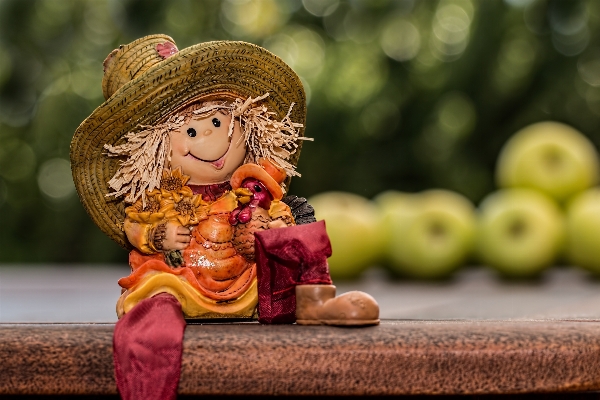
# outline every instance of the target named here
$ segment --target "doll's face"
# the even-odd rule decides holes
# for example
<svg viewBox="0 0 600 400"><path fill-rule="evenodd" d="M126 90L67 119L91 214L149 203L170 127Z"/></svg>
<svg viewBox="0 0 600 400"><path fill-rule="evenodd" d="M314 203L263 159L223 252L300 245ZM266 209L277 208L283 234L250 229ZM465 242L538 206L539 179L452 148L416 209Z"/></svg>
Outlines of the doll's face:
<svg viewBox="0 0 600 400"><path fill-rule="evenodd" d="M203 185L223 182L229 180L232 174L242 163L246 154L245 142L239 140L242 135L239 122L235 122L232 136L228 138L228 132L231 116L218 112L203 119L192 119L178 130L170 133L171 145L171 168L181 167L184 174L190 176L189 184Z"/></svg>

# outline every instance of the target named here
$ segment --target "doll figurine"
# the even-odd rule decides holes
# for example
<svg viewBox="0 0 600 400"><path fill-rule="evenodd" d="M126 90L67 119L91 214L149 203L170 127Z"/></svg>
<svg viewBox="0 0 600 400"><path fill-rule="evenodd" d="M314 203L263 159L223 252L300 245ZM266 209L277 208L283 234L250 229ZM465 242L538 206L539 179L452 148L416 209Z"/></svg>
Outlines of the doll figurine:
<svg viewBox="0 0 600 400"><path fill-rule="evenodd" d="M105 60L102 87L106 100L77 129L71 145L71 157L74 180L82 203L92 219L108 236L130 251L129 262L131 274L118 281L123 291L117 303L118 329L130 314L149 307L150 301L173 303L185 319L257 319L262 323L284 323L342 325L374 325L379 323L379 308L374 299L364 292L349 292L337 297L329 275L327 259L332 253L324 221L316 221L305 199L286 195L292 176L299 176L296 167L302 143L306 111L305 93L300 78L282 60L261 47L243 42L222 41L202 43L179 51L171 37L164 35L151 35L115 49Z"/></svg>

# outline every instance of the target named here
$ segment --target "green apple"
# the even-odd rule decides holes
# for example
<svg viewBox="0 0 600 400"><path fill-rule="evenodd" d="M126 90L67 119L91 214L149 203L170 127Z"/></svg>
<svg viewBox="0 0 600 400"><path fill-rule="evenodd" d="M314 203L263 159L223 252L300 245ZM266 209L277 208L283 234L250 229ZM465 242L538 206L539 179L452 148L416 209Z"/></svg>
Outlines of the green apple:
<svg viewBox="0 0 600 400"><path fill-rule="evenodd" d="M562 249L564 241L564 218L558 205L552 198L537 190L522 188L502 189L488 195L481 203L479 207L477 243L477 252L482 262L494 268L507 277L520 278L533 277L555 262Z"/></svg>
<svg viewBox="0 0 600 400"><path fill-rule="evenodd" d="M563 202L576 193L592 186L598 182L600 165L598 154L594 146L582 133L567 125L555 122L548 121L532 124L522 129L513 135L501 150L497 165L496 176L498 184L501 188L512 187L527 187L541 190L555 199L559 202Z"/></svg>
<svg viewBox="0 0 600 400"><path fill-rule="evenodd" d="M410 193L393 190L388 190L379 194L373 199L380 211L380 232L382 244L381 249L380 259L388 268L393 262L390 255L391 249L400 238L401 227L405 226L407 221L414 216L417 202L415 193ZM397 272L393 268L391 272Z"/></svg>
<svg viewBox="0 0 600 400"><path fill-rule="evenodd" d="M566 254L569 262L587 269L597 274L600 274L600 188L596 187L587 190L577 195L568 203L566 211L566 231L567 235L566 246Z"/></svg>
<svg viewBox="0 0 600 400"><path fill-rule="evenodd" d="M383 192L374 199L382 211L382 231L385 236L385 251L388 266L398 274L414 278L425 279L445 278L463 264L472 251L476 226L475 206L466 197L451 191L439 189L432 189L413 194L391 191Z"/></svg>
<svg viewBox="0 0 600 400"><path fill-rule="evenodd" d="M354 279L371 266L377 261L381 252L381 242L379 229L380 223L380 216L379 211L372 201L353 193L336 191L331 191L318 194L308 199L309 203L314 207L316 220L324 220L332 247L332 256L328 259L331 277L335 279Z"/></svg>

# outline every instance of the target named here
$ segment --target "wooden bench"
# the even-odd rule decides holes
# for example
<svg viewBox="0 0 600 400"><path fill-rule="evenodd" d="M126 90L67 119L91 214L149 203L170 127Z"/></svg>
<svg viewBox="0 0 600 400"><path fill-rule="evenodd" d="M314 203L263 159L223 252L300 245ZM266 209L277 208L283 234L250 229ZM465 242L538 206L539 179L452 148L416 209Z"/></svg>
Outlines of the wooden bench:
<svg viewBox="0 0 600 400"><path fill-rule="evenodd" d="M379 300L384 318L380 326L361 328L312 327L290 325L268 326L252 322L234 323L189 324L186 330L179 392L184 396L203 395L329 395L333 396L441 394L454 395L562 393L566 396L594 396L600 385L600 284L582 272L571 269L555 269L539 282L523 283L502 282L485 270L473 269L462 272L453 282L425 283L390 281L375 273L358 282L337 284L340 292L357 288L366 290ZM80 307L74 300L85 302L86 285L95 288L112 281L113 270L51 268L33 273L20 267L0 267L0 397L29 394L48 395L95 395L116 396L112 360L112 342L113 322L40 323L26 319L44 320L25 308L21 318L13 311L5 312L7 306L13 306L31 290L45 286L49 304L53 279L60 280L61 274L83 277L71 302L74 310ZM58 285L56 296L62 295L68 297L68 286ZM106 283L98 277L107 275Z"/></svg>

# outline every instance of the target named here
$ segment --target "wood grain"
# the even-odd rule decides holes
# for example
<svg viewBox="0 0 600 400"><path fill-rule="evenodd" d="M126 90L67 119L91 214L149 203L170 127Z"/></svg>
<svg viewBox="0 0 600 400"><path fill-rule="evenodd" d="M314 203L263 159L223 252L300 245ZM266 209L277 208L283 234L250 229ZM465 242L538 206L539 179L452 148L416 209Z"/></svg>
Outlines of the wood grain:
<svg viewBox="0 0 600 400"><path fill-rule="evenodd" d="M197 324L189 325L186 330L179 392L184 395L244 395L259 394L282 395L362 395L537 393L600 390L600 321L545 320L541 321L430 321L386 320L378 327L350 328L295 326L268 326L255 323ZM112 324L0 324L0 394L87 394L108 395L116 393L112 365Z"/></svg>

